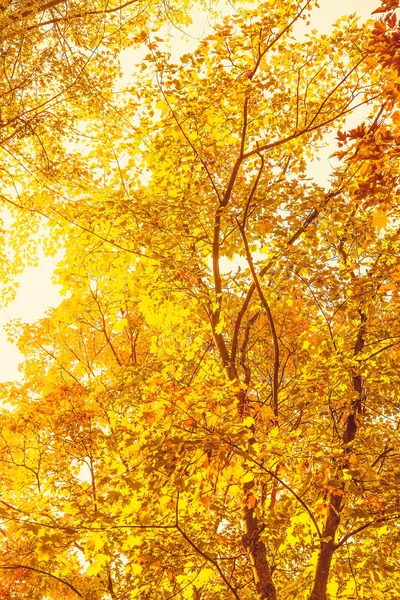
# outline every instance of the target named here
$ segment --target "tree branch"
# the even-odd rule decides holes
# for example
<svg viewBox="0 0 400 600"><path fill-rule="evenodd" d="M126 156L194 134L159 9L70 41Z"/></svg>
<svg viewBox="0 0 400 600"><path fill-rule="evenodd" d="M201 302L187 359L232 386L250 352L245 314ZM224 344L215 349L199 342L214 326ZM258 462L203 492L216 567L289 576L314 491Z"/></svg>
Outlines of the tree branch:
<svg viewBox="0 0 400 600"><path fill-rule="evenodd" d="M224 582L235 598L236 600L240 600L238 593L228 580L222 570L217 561L210 556L204 552L197 546L180 526L179 523L179 493L178 493L176 505L176 524L175 526L177 530L193 549L201 556L206 560L212 564L217 570L221 578Z"/></svg>
<svg viewBox="0 0 400 600"><path fill-rule="evenodd" d="M103 14L107 14L119 11L128 6L134 4L138 3L138 0L130 0L112 9L95 10L68 15L62 16L64 17L59 17L45 21L29 26L26 30L30 30L44 26L61 22L62 21L69 21L74 19L83 18L94 15Z"/></svg>
<svg viewBox="0 0 400 600"><path fill-rule="evenodd" d="M238 220L236 219L237 224L243 239L247 259L250 269L255 287L257 290L258 294L267 316L273 341L274 351L273 385L272 390L273 408L275 417L278 418L278 403L279 381L280 358L279 353L279 344L273 317L268 303L260 285L254 266L253 260L250 252L245 230Z"/></svg>
<svg viewBox="0 0 400 600"><path fill-rule="evenodd" d="M0 569L7 570L25 569L45 575L56 580L64 585L68 587L79 597L84 598L83 594L82 594L71 584L65 580L60 578L53 574L40 569L36 568L26 565L19 564L17 565L0 565Z"/></svg>
<svg viewBox="0 0 400 600"><path fill-rule="evenodd" d="M400 514L398 515L394 515L377 519L366 523L352 531L342 537L336 545L335 543L335 550L336 550L346 543L350 538L364 530L372 525L376 525L378 523L385 522L399 518Z"/></svg>

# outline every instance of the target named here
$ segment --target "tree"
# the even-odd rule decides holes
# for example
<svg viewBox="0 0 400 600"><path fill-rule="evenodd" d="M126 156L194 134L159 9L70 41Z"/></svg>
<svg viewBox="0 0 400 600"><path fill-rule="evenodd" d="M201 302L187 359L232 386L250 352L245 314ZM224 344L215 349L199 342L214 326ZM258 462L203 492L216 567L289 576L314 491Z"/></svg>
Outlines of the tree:
<svg viewBox="0 0 400 600"><path fill-rule="evenodd" d="M293 32L299 21L308 19L314 3L289 1L283 5L270 0L253 9L239 5L224 16L212 14L212 33L175 65L159 32L146 37L147 52L130 88L120 93L110 109L94 107L76 135L86 142L81 152L70 149L61 135L58 150L68 154L66 169L35 171L35 180L12 167L21 184L17 210L49 217L49 250L62 240L66 252L56 274L67 298L37 324L8 330L26 356L23 383L4 386L1 437L3 539L1 546L5 598L127 598L260 599L398 598L399 471L398 466L399 373L396 364L399 355L398 116L398 26L392 2L379 7L376 21L360 26L354 16L340 20L329 37L312 30L299 42ZM336 164L325 188L312 178L319 147L333 131L337 137ZM346 130L346 116L361 108L366 116L357 128Z"/></svg>

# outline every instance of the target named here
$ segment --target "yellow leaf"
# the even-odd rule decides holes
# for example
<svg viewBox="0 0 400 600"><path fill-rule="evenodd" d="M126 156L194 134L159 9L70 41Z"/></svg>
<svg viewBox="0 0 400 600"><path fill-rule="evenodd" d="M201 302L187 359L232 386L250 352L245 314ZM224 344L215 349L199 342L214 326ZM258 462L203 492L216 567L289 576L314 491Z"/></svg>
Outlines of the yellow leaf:
<svg viewBox="0 0 400 600"><path fill-rule="evenodd" d="M271 406L266 405L262 407L260 413L261 411L262 418L265 420L273 419L275 415L274 416L274 412Z"/></svg>
<svg viewBox="0 0 400 600"><path fill-rule="evenodd" d="M137 564L131 564L130 567L130 572L134 575L139 575L142 573L143 569L143 568L141 565Z"/></svg>
<svg viewBox="0 0 400 600"><path fill-rule="evenodd" d="M336 597L339 585L336 579L331 579L327 585L327 590L330 596Z"/></svg>
<svg viewBox="0 0 400 600"><path fill-rule="evenodd" d="M378 232L383 228L387 228L386 227L388 220L387 214L383 211L378 209L374 214L372 224L373 222L373 226L377 228Z"/></svg>
<svg viewBox="0 0 400 600"><path fill-rule="evenodd" d="M310 519L309 515L307 513L303 512L304 513L301 513L294 518L294 522L296 523L303 524L308 524Z"/></svg>
<svg viewBox="0 0 400 600"><path fill-rule="evenodd" d="M38 556L39 560L50 560L54 554L54 551L52 547L49 543L40 543L35 550Z"/></svg>
<svg viewBox="0 0 400 600"><path fill-rule="evenodd" d="M346 595L347 596L353 596L356 586L356 584L353 578L347 582L344 592Z"/></svg>
<svg viewBox="0 0 400 600"><path fill-rule="evenodd" d="M347 469L343 469L343 479L344 481L348 481L352 480L352 476L351 475Z"/></svg>
<svg viewBox="0 0 400 600"><path fill-rule="evenodd" d="M240 494L240 487L237 485L230 485L229 488L229 492L228 490L229 495L233 496L238 494L239 492Z"/></svg>
<svg viewBox="0 0 400 600"><path fill-rule="evenodd" d="M156 103L156 109L163 111L167 109L168 108L168 104L163 100L158 100Z"/></svg>
<svg viewBox="0 0 400 600"><path fill-rule="evenodd" d="M85 571L89 575L97 575L101 570L107 563L109 561L109 557L107 555L103 554L97 554L89 568Z"/></svg>
<svg viewBox="0 0 400 600"><path fill-rule="evenodd" d="M123 509L122 514L125 515L139 512L141 508L141 504L136 498L132 498L128 506L127 506Z"/></svg>
<svg viewBox="0 0 400 600"><path fill-rule="evenodd" d="M120 319L120 320L114 323L112 328L114 332L120 332L124 330L127 324L127 320L125 319Z"/></svg>
<svg viewBox="0 0 400 600"><path fill-rule="evenodd" d="M221 319L217 326L215 328L215 333L218 334L222 333L223 329L225 324L223 320Z"/></svg>
<svg viewBox="0 0 400 600"><path fill-rule="evenodd" d="M139 536L129 536L127 540L126 540L124 544L124 548L128 548L127 549L135 547L141 546L142 542L142 538Z"/></svg>
<svg viewBox="0 0 400 600"><path fill-rule="evenodd" d="M96 551L102 548L105 544L105 539L102 534L92 532L88 534L88 537L86 547L91 551Z"/></svg>
<svg viewBox="0 0 400 600"><path fill-rule="evenodd" d="M243 473L243 467L238 463L232 467L232 475L233 475L235 479L239 479L242 475Z"/></svg>
<svg viewBox="0 0 400 600"><path fill-rule="evenodd" d="M215 574L213 570L208 568L203 568L200 572L196 579L198 584L202 584L214 579L215 579Z"/></svg>

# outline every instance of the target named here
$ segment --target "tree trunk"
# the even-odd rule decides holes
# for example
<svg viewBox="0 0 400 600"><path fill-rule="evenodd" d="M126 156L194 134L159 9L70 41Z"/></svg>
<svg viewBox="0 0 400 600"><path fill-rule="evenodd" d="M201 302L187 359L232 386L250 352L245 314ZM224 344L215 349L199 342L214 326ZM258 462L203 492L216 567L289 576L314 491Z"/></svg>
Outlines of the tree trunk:
<svg viewBox="0 0 400 600"><path fill-rule="evenodd" d="M267 559L266 547L264 542L260 540L259 536L264 527L260 525L259 520L255 515L254 507L249 505L247 501L250 491L254 485L254 482L249 482L244 485L244 491L247 495L243 514L243 518L245 529L245 534L243 537L243 544L248 552L250 559L257 596L257 600L276 600L276 590L272 580L272 575L270 566ZM243 417L247 409L247 395L242 389L237 395L239 416ZM232 381L238 378L236 368L232 365L227 373Z"/></svg>
<svg viewBox="0 0 400 600"><path fill-rule="evenodd" d="M313 585L309 600L327 600L327 586L332 558L335 548L335 538L338 527L340 523L340 513L345 487L342 482L342 486L333 492L329 492L329 501L324 528L322 532L322 538L314 576ZM353 388L357 393L356 399L352 402L351 411L347 416L346 423L342 438L344 444L348 444L354 440L357 432L357 422L356 417L362 410L363 392L361 376L353 370L352 378ZM355 356L362 351L364 344L364 340L366 329L366 314L361 310L359 310L360 318L360 325L354 351ZM344 450L343 464L338 469L337 473L339 477L341 472L347 461L346 457L351 450L348 446Z"/></svg>
<svg viewBox="0 0 400 600"><path fill-rule="evenodd" d="M254 508L249 507L247 503L244 509L244 520L246 533L243 542L249 554L258 600L276 600L276 590L273 584L271 570L267 560L265 544L259 539L260 529L258 520L254 514ZM253 482L251 482L249 487L253 487Z"/></svg>
<svg viewBox="0 0 400 600"><path fill-rule="evenodd" d="M327 600L326 592L332 558L335 548L335 535L340 522L340 518L339 513L342 501L342 495L336 495L330 494L329 499L330 503L328 509L324 528L322 532L322 537L324 541L321 542L314 578L312 591L309 600Z"/></svg>

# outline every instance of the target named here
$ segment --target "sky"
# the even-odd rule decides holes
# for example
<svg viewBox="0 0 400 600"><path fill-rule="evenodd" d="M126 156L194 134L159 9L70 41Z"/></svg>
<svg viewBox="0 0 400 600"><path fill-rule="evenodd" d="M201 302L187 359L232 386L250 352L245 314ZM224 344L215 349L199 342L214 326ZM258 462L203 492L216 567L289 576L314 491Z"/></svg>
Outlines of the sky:
<svg viewBox="0 0 400 600"><path fill-rule="evenodd" d="M19 288L16 298L6 307L0 307L0 383L20 379L21 375L18 370L22 357L15 345L8 342L3 326L12 319L20 319L24 322L32 323L43 317L49 308L57 305L61 300L58 287L51 281L57 260L46 256L39 251L39 263L37 267L27 268L19 278ZM379 0L320 0L320 8L314 11L310 28L316 28L322 33L329 33L333 23L339 18L346 14L357 13L364 21L379 4ZM187 42L177 40L176 51L186 52L196 43L195 38L201 36L206 29L206 22L201 23L198 19L188 30L191 37L187 37ZM329 172L329 165L328 158L331 151L328 147L321 155L321 161L315 165L315 174L318 174L318 182L322 184ZM126 59L126 75L129 71L129 55Z"/></svg>

